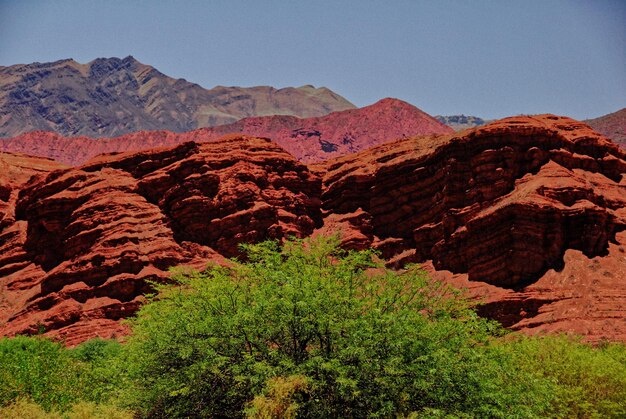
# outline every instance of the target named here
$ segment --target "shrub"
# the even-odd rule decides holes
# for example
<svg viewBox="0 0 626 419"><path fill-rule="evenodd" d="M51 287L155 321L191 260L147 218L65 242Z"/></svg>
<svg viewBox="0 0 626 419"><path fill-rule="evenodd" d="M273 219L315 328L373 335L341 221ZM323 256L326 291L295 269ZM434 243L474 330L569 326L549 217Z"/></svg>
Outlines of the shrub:
<svg viewBox="0 0 626 419"><path fill-rule="evenodd" d="M96 338L85 342L72 349L68 349L68 354L74 364L80 365L81 400L97 403L105 403L118 397L120 392L127 386L127 379L123 373L122 366L119 361L122 348L121 344L114 340L108 340Z"/></svg>
<svg viewBox="0 0 626 419"><path fill-rule="evenodd" d="M602 344L597 347L582 343L577 338L565 336L554 336L532 337L516 336L503 342L503 346L520 370L524 370L534 375L548 380L553 383L554 400L547 412L550 417L565 418L626 418L626 347L622 344Z"/></svg>
<svg viewBox="0 0 626 419"><path fill-rule="evenodd" d="M250 406L246 413L248 417L259 419L277 419L282 418L287 419L291 419L295 417L299 407L297 400L299 395L304 397L308 392L308 381L306 377L300 376L292 376L288 377L277 377L269 379L266 390L264 395L256 396L250 404Z"/></svg>
<svg viewBox="0 0 626 419"><path fill-rule="evenodd" d="M19 336L0 339L0 406L5 406L8 412L18 411L21 407L34 412L39 409L49 413L53 417L59 412L66 412L79 402L106 403L125 385L124 377L120 376L117 360L121 349L120 344L114 341L95 339L84 343L73 349L66 349L63 345L40 336L32 337ZM9 413L0 416L5 418Z"/></svg>
<svg viewBox="0 0 626 419"><path fill-rule="evenodd" d="M62 417L59 413L53 412L47 412L39 405L24 398L18 398L4 407L0 407L0 416L4 419L61 419Z"/></svg>
<svg viewBox="0 0 626 419"><path fill-rule="evenodd" d="M98 404L90 402L79 402L71 407L71 409L67 413L63 415L63 419L133 419L134 415L132 412L121 409L115 405L107 404Z"/></svg>
<svg viewBox="0 0 626 419"><path fill-rule="evenodd" d="M64 409L78 399L80 393L79 372L80 368L78 364L73 363L61 344L49 340L41 337L29 337L20 336L13 338L0 338L0 406L5 406L18 399L28 399L40 405L47 411L54 409Z"/></svg>
<svg viewBox="0 0 626 419"><path fill-rule="evenodd" d="M39 405L26 399L20 398L4 407L0 408L0 417L4 419L132 419L133 415L131 412L122 410L114 406L108 405L99 405L92 403L84 402L80 402L70 407L67 412L61 413L57 411L46 411Z"/></svg>

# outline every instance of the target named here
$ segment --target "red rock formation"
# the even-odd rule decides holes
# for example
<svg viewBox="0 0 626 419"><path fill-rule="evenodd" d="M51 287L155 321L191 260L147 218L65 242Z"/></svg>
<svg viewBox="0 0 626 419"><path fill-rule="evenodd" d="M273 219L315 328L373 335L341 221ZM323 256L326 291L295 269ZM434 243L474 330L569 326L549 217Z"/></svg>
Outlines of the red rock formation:
<svg viewBox="0 0 626 419"><path fill-rule="evenodd" d="M283 237L288 234L304 237L321 224L319 200L321 181L304 166L268 140L245 137L234 137L207 144L186 143L174 148L98 159L81 168L55 171L32 181L22 189L15 207L15 221L0 232L0 284L7 303L0 313L3 334L36 333L40 328L52 336L63 337L70 344L95 336L111 337L124 332L118 321L136 310L148 288L147 281L166 280L168 268L182 264L202 267L209 261L237 255L237 243Z"/></svg>
<svg viewBox="0 0 626 419"><path fill-rule="evenodd" d="M15 169L0 172L0 195L5 209L0 226L0 334L33 333L41 329L72 344L96 335L108 337L126 332L117 320L133 313L141 302L149 280L166 280L168 267L181 264L196 266L237 254L238 243L274 238L340 232L347 248L377 247L393 267L408 262L421 262L436 276L464 288L485 301L480 313L497 319L510 328L529 332L575 331L591 339L626 339L626 153L587 126L565 117L547 116L510 118L459 134L404 139L307 168L270 140L237 136L203 144L185 143L172 148L97 157L85 165L74 169L56 167L49 161L34 159L46 175L11 177Z"/></svg>
<svg viewBox="0 0 626 419"><path fill-rule="evenodd" d="M19 191L23 186L31 177L50 172L51 170L66 168L61 164L49 159L26 156L27 155L5 153L0 155L0 231L6 226L14 222L14 209Z"/></svg>
<svg viewBox="0 0 626 419"><path fill-rule="evenodd" d="M626 155L615 145L580 123L566 117L544 116L509 118L472 131L445 137L408 139L374 148L365 152L328 162L316 170L325 171L322 199L326 219L334 222L321 230L342 229L350 246L375 246L395 265L410 261L426 263L441 277L473 290L475 295L487 299L481 311L513 328L531 331L576 331L593 340L603 338L626 339L626 258L624 254L626 219Z"/></svg>
<svg viewBox="0 0 626 419"><path fill-rule="evenodd" d="M450 133L454 131L408 103L393 99L384 99L371 106L332 113L326 116L303 119L284 115L246 118L231 124L201 129L179 134L167 131L150 131L138 132L114 138L65 137L51 132L33 132L9 139L0 139L0 151L17 152L52 158L69 165L79 165L100 154L107 153L133 151L172 146L190 141L201 142L213 141L225 135L234 133L271 138L302 162L314 162L355 152L395 139L419 135Z"/></svg>

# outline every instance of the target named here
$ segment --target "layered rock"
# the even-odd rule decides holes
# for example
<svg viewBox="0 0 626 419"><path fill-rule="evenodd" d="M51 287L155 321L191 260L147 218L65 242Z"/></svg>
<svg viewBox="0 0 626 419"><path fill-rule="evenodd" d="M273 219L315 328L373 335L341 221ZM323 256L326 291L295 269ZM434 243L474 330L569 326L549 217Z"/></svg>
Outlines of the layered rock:
<svg viewBox="0 0 626 419"><path fill-rule="evenodd" d="M376 247L394 268L409 262L421 262L434 276L468 290L484 302L479 311L513 329L531 333L573 330L591 340L626 338L626 154L586 125L568 118L546 115L509 118L463 133L403 139L354 154L307 167L270 140L236 135L205 143L186 143L170 148L101 156L78 168L64 168L48 160L30 159L39 167L27 173L16 167L20 157L0 154L0 162L12 161L0 174L0 325L2 334L45 332L72 344L94 336L112 337L126 332L118 320L134 313L149 288L149 281L167 281L169 267L181 264L202 267L208 262L239 255L238 244L268 239L340 232L346 248Z"/></svg>
<svg viewBox="0 0 626 419"><path fill-rule="evenodd" d="M410 104L394 99L385 99L367 107L336 112L321 117L301 118L286 115L246 118L231 124L179 133L167 131L144 131L113 138L65 137L51 132L33 132L13 138L0 139L0 151L17 152L52 158L69 165L79 165L100 154L143 150L159 147L168 147L190 141L201 142L214 141L227 134L241 134L270 138L300 160L306 162L315 162L367 149L374 145L401 138L422 135L452 133L451 129Z"/></svg>
<svg viewBox="0 0 626 419"><path fill-rule="evenodd" d="M374 148L363 153L328 162L317 170L325 171L322 203L326 218L334 221L333 229L343 230L349 246L375 246L395 266L408 262L423 262L448 279L454 276L461 285L474 290L488 301L482 312L499 319L512 328L539 330L573 330L586 334L591 339L624 337L626 284L623 280L626 262L623 252L623 231L626 227L626 156L619 148L584 125L568 118L543 115L535 117L508 118L479 129L454 136L408 139ZM592 304L583 312L596 314L586 317L588 324L581 329L578 316L581 304ZM577 280L588 286L605 284L590 293L577 288ZM599 268L592 272L585 263L573 260L594 260ZM549 310L559 311L549 322L543 312ZM585 270L580 280L572 266Z"/></svg>
<svg viewBox="0 0 626 419"><path fill-rule="evenodd" d="M23 188L15 205L15 221L0 232L0 245L3 249L0 265L0 285L8 305L0 312L3 334L44 332L64 339L70 344L95 336L111 337L125 332L118 320L134 313L149 289L149 281L162 281L168 278L168 268L183 264L202 268L206 263L237 255L239 243L282 237L286 235L306 236L321 224L319 200L321 181L304 166L268 140L245 137L234 137L207 144L186 143L174 148L98 159L80 168L55 171L41 178L34 179Z"/></svg>
<svg viewBox="0 0 626 419"><path fill-rule="evenodd" d="M0 153L0 230L15 221L14 214L14 208L20 189L33 177L58 169L67 167L52 160L44 158L38 158L20 154Z"/></svg>

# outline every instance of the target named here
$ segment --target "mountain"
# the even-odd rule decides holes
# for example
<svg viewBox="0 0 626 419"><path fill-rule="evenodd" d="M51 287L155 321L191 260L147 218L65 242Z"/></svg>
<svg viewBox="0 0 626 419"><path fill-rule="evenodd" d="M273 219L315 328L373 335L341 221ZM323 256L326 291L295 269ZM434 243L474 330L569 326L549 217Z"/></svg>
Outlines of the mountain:
<svg viewBox="0 0 626 419"><path fill-rule="evenodd" d="M270 138L301 161L309 163L317 162L367 149L375 145L398 139L416 136L449 134L453 131L416 107L398 99L386 98L366 107L338 112L320 117L306 119L284 116L260 117L244 119L228 125L206 129L214 136L237 133Z"/></svg>
<svg viewBox="0 0 626 419"><path fill-rule="evenodd" d="M616 112L593 119L584 121L591 126L596 131L611 139L618 144L624 149L626 149L626 107Z"/></svg>
<svg viewBox="0 0 626 419"><path fill-rule="evenodd" d="M40 333L64 339L69 346L94 336L113 337L127 332L120 320L133 315L150 289L147 281L167 281L169 267L182 264L198 267L239 254L237 244L267 239L339 232L346 248L374 247L391 266L400 267L409 262L420 262L435 277L468 290L482 302L480 313L526 333L573 331L584 335L588 341L626 340L626 251L626 152L584 124L565 117L544 115L509 118L472 130L440 136L405 138L308 167L271 140L237 134L206 143L187 142L173 147L98 156L81 167L65 168L49 160L0 153L9 170L0 170L0 185L10 184L9 193L0 194L5 216L0 228L0 334ZM28 180L8 178L13 166L36 166Z"/></svg>
<svg viewBox="0 0 626 419"><path fill-rule="evenodd" d="M52 131L67 136L85 135L94 137L113 136L143 130L166 130L182 132L204 127L228 123L251 116L282 114L303 117L321 116L334 111L355 108L350 102L325 87L315 88L309 85L296 88L277 89L267 86L245 88L218 86L210 90L182 79L173 79L129 56L125 58L98 58L86 64L80 64L70 58L50 63L38 63L0 67L0 137L9 137L36 130Z"/></svg>
<svg viewBox="0 0 626 419"><path fill-rule="evenodd" d="M444 116L438 115L434 117L440 122L452 128L456 131L460 131L469 128L474 128L485 124L491 122L478 117L472 116L460 115L456 115Z"/></svg>
<svg viewBox="0 0 626 419"><path fill-rule="evenodd" d="M306 162L315 162L363 150L374 145L401 138L413 136L452 133L452 129L442 124L417 108L403 101L387 98L367 107L335 112L324 116L301 119L293 116L273 116L245 118L234 123L221 126L200 129L179 134L165 131L137 132L114 138L64 137L50 132L33 132L9 139L0 139L0 151L17 152L56 159L64 164L79 165L99 154L147 149L156 147L171 146L189 141L204 142L213 141L222 136L233 133L270 138L300 160Z"/></svg>

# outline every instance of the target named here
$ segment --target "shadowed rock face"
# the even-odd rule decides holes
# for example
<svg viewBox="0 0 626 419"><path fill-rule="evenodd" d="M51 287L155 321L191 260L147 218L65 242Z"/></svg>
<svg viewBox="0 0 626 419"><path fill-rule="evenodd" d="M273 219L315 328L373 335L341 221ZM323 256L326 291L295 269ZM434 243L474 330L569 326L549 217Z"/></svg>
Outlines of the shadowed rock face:
<svg viewBox="0 0 626 419"><path fill-rule="evenodd" d="M167 130L178 132L233 122L244 117L270 115L292 115L302 117L320 116L335 111L355 108L350 102L326 88L307 86L278 89L268 86L260 86L247 88L218 86L209 90L183 79L173 79L129 56L125 58L99 58L84 65L68 59L50 63L38 63L0 67L0 137L10 137L36 130L52 131L62 135L113 136L141 130Z"/></svg>
<svg viewBox="0 0 626 419"><path fill-rule="evenodd" d="M363 150L388 141L411 136L450 133L454 131L412 105L396 99L384 99L368 107L335 112L321 117L303 118L284 115L246 118L231 124L180 133L164 131L150 131L138 132L114 138L65 137L51 132L34 132L7 139L0 139L0 151L25 153L54 159L69 165L80 165L99 154L150 149L156 147L169 147L189 141L200 142L214 141L228 134L240 134L270 138L298 159L307 163L320 161Z"/></svg>
<svg viewBox="0 0 626 419"><path fill-rule="evenodd" d="M626 156L618 147L583 124L565 117L545 116L510 118L461 134L404 139L316 165L305 166L269 140L236 135L205 144L185 143L172 148L97 157L79 168L48 167L53 162L31 158L46 169L30 180L13 181L0 172L0 199L12 197L3 203L6 215L0 229L0 321L2 334L33 333L41 329L72 344L97 335L108 337L126 332L117 320L132 314L143 300L147 280L167 281L167 268L180 264L201 267L209 260L219 262L238 253L237 244L273 238L340 232L346 248L377 247L392 266L419 261L436 277L462 287L485 302L480 311L514 329L529 331L575 331L594 341L603 338L626 340L626 179Z"/></svg>
<svg viewBox="0 0 626 419"><path fill-rule="evenodd" d="M17 199L19 191L28 181L31 177L58 169L66 168L66 166L49 159L40 158L17 154L12 154L0 153L0 230L14 222L15 203Z"/></svg>

